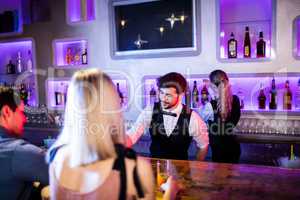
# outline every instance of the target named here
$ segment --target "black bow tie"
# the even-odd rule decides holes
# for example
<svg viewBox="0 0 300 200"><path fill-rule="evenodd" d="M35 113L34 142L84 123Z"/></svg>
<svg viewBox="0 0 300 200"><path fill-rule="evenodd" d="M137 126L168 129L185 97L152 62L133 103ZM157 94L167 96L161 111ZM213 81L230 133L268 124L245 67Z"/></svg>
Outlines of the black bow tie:
<svg viewBox="0 0 300 200"><path fill-rule="evenodd" d="M165 115L169 115L175 117L177 117L177 114L175 113L165 111L161 111L162 114Z"/></svg>

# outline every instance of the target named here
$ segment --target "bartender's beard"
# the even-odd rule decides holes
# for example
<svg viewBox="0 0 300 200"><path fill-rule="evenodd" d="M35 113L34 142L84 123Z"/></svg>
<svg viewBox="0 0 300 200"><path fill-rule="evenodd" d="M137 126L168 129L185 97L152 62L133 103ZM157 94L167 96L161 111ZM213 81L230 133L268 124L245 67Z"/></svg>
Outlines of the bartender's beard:
<svg viewBox="0 0 300 200"><path fill-rule="evenodd" d="M161 101L161 105L163 109L170 110L172 110L176 108L181 102L179 95L176 100L176 101L169 102L167 101Z"/></svg>

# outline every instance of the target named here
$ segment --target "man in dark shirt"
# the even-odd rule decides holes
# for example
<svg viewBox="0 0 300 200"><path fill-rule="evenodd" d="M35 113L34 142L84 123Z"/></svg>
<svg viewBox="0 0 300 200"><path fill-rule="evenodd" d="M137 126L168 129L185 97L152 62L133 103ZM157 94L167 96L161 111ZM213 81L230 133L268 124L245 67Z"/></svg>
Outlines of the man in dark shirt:
<svg viewBox="0 0 300 200"><path fill-rule="evenodd" d="M20 99L18 94L11 89L6 87L0 87L0 199L10 200L21 199L28 199L29 197L33 182L37 181L44 185L48 185L48 167L45 162L44 157L44 151L40 148L20 139L23 133L24 125L26 121L24 113L24 104Z"/></svg>

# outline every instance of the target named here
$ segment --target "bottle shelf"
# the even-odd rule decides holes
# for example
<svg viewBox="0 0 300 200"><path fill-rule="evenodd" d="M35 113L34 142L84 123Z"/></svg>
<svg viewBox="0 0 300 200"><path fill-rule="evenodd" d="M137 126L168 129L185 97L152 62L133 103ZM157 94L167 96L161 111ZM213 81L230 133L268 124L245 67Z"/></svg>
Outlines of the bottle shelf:
<svg viewBox="0 0 300 200"><path fill-rule="evenodd" d="M94 0L67 0L66 2L67 6L66 4L67 13L66 11L67 17L67 23L71 25L78 24L90 21L95 20L95 4Z"/></svg>
<svg viewBox="0 0 300 200"><path fill-rule="evenodd" d="M274 51L274 46L275 40L273 39L275 34L274 26L273 26L275 18L275 6L276 4L274 0L254 0L246 4L240 1L236 0L219 0L219 12L217 17L218 19L218 32L217 32L219 36L217 50L218 51L217 56L221 62L252 62L269 61L275 56ZM231 32L234 34L234 38L237 42L236 58L229 58L228 53L229 46L228 42L230 39ZM244 49L245 31L246 27L249 27L250 41L251 49L250 53L250 57L244 57ZM265 54L264 56L257 56L257 43L259 40L259 35L261 31L263 35L263 41L265 42L265 46L264 50Z"/></svg>
<svg viewBox="0 0 300 200"><path fill-rule="evenodd" d="M70 78L50 78L46 80L47 101L47 105L48 109L53 110L64 110L65 108L66 103L67 99L67 92L70 80ZM112 79L115 85L119 85L119 94L121 98L120 103L121 105L122 103L122 107L125 111L128 107L129 97L129 89L128 84L126 79L118 78L114 79Z"/></svg>
<svg viewBox="0 0 300 200"><path fill-rule="evenodd" d="M299 61L300 57L300 16L298 16L294 19L293 26L293 54L294 58L298 59Z"/></svg>
<svg viewBox="0 0 300 200"><path fill-rule="evenodd" d="M1 3L0 12L0 37L3 37L17 35L22 33L23 29L22 13L21 4L21 0L12 0L8 1L4 1Z"/></svg>
<svg viewBox="0 0 300 200"><path fill-rule="evenodd" d="M66 39L57 39L53 41L53 51L54 59L53 57L54 66L58 68L81 68L86 67L88 66L89 58L88 42L86 39L78 38L68 38Z"/></svg>
<svg viewBox="0 0 300 200"><path fill-rule="evenodd" d="M12 41L0 41L0 50L1 54L0 63L0 69L1 85L6 85L4 84L10 85L17 87L22 84L25 84L28 91L28 103L30 106L34 106L38 105L37 83L35 71L36 66L35 61L35 48L34 41L28 38L26 39L20 39ZM14 74L7 74L8 71L15 72ZM19 71L16 69L20 69L20 73L16 73ZM10 61L12 65L8 65Z"/></svg>
<svg viewBox="0 0 300 200"><path fill-rule="evenodd" d="M297 102L300 102L300 95L298 98L296 94L298 90L300 93L300 87L298 86L298 82L300 78L300 73L279 73L277 74L229 74L230 82L233 94L238 96L240 100L244 104L244 108L241 109L243 113L257 113L261 114L268 113L284 114L288 113L288 115L296 115L300 113L300 107L296 109ZM193 89L193 82L196 80L199 97L198 107L195 108L191 102L191 108L196 109L201 108L201 91L204 85L204 80L208 79L208 75L198 75L194 74L192 75L186 76L189 84L189 88L191 93L191 101L193 101L192 93ZM142 92L143 96L143 107L150 104L150 90L153 85L157 92L156 83L156 78L159 76L145 76L143 79L143 83L144 87ZM289 86L292 93L292 110L287 110L283 109L283 101L285 89L285 84L286 80L289 80ZM275 80L277 94L276 100L277 100L277 110L270 110L269 108L270 96L271 82L274 76ZM260 90L261 83L266 97L266 109L258 109L258 97ZM183 103L185 103L185 99L183 99Z"/></svg>

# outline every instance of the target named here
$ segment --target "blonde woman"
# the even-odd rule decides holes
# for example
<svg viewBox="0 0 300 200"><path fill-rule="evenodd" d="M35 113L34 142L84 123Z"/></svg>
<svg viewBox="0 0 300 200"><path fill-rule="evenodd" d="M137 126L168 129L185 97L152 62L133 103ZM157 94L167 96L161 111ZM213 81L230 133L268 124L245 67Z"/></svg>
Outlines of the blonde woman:
<svg viewBox="0 0 300 200"><path fill-rule="evenodd" d="M84 199L88 200L101 199L154 199L154 183L152 171L150 164L141 158L135 156L134 152L124 148L124 131L123 120L118 93L111 79L104 73L95 69L90 69L76 72L72 78L68 91L68 99L65 112L65 119L63 131L51 149L49 150L48 159L50 163L49 171L50 181L50 197L54 200L69 200Z"/></svg>
<svg viewBox="0 0 300 200"><path fill-rule="evenodd" d="M220 70L216 70L211 72L209 76L211 84L210 90L210 94L212 97L211 103L214 111L214 119L209 121L209 141L212 152L212 161L217 162L238 163L241 152L240 145L233 134L233 129L237 124L240 118L240 104L239 99L236 95L232 95L231 89L228 76L224 71Z"/></svg>

